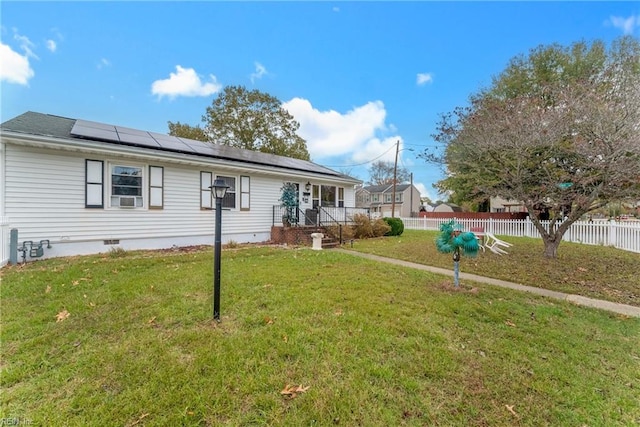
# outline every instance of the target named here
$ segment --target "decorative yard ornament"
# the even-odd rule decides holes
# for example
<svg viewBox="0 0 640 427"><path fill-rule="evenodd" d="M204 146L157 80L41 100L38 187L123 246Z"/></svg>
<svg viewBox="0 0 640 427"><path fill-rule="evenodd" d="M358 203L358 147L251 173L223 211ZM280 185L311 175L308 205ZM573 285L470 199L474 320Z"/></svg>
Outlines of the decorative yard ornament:
<svg viewBox="0 0 640 427"><path fill-rule="evenodd" d="M465 256L474 257L477 255L479 248L478 240L473 232L466 232L462 231L463 227L454 220L449 221L440 226L440 234L436 240L436 246L439 252L444 253L453 253L454 269L454 286L459 287L459 272L460 250Z"/></svg>
<svg viewBox="0 0 640 427"><path fill-rule="evenodd" d="M298 206L298 190L296 184L291 182L285 182L281 188L281 196L279 200L282 204L280 206L286 208L282 219L284 225L288 225L295 224L297 217L296 213Z"/></svg>

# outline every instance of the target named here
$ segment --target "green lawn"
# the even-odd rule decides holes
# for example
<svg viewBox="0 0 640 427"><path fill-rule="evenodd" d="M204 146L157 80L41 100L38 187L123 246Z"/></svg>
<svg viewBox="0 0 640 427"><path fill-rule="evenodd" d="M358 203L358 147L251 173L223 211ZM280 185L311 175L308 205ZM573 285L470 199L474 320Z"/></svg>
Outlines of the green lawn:
<svg viewBox="0 0 640 427"><path fill-rule="evenodd" d="M398 425L473 426L630 426L640 422L640 320L494 287L465 283L456 291L447 277L375 262L336 252L270 247L223 250L221 323L212 322L212 249L181 252L137 252L48 260L2 269L1 300L1 417L41 426L267 426L394 426ZM295 396L281 393L300 387ZM363 250L365 241L354 245Z"/></svg>
<svg viewBox="0 0 640 427"><path fill-rule="evenodd" d="M640 306L640 254L608 247L562 242L559 247L557 259L548 259L543 256L544 247L541 239L498 236L514 245L506 250L510 254L501 256L489 251L484 252L480 251L476 258L462 258L460 262L460 271L557 291L636 306ZM406 230L400 237L359 240L355 242L352 248L346 244L345 248L453 270L452 254L440 254L436 249L434 241L439 233L434 231Z"/></svg>

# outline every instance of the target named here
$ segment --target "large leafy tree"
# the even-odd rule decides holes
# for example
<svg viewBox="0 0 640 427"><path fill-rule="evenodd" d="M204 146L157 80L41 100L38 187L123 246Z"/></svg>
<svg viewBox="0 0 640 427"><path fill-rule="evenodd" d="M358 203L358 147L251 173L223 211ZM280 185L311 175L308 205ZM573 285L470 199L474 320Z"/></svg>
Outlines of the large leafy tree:
<svg viewBox="0 0 640 427"><path fill-rule="evenodd" d="M531 219L543 238L546 257L555 258L562 237L572 223L583 215L612 201L640 200L640 41L623 36L608 47L600 41L589 44L579 42L567 47L555 45L537 47L527 55L512 59L506 69L494 79L491 86L471 96L469 104L442 116L434 139L445 146L440 159L446 165L449 176L438 184L440 189L460 191L471 199L482 200L494 195L522 201L526 205ZM423 153L424 158L433 159L433 153Z"/></svg>
<svg viewBox="0 0 640 427"><path fill-rule="evenodd" d="M190 139L202 141L206 142L209 141L208 135L206 133L200 126L192 126L178 122L168 122L169 130L170 135L182 137Z"/></svg>
<svg viewBox="0 0 640 427"><path fill-rule="evenodd" d="M390 185L394 183L394 173L395 165L393 162L377 161L372 163L368 170L369 174L369 183L372 185ZM408 182L410 179L410 173L405 167L397 167L395 174L395 182L398 183Z"/></svg>
<svg viewBox="0 0 640 427"><path fill-rule="evenodd" d="M288 111L283 108L280 100L273 96L257 90L248 90L243 86L226 86L219 95L215 98L202 117L203 127L197 126L193 127L179 122L169 122L169 130L171 135L180 136L256 151L306 160L311 160L305 140L296 133L299 128L299 124Z"/></svg>

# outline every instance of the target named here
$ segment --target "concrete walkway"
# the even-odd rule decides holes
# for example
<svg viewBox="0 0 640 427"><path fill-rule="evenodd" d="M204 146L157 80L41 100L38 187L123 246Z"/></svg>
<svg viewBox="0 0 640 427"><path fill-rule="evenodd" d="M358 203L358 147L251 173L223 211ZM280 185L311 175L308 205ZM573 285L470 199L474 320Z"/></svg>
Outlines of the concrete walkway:
<svg viewBox="0 0 640 427"><path fill-rule="evenodd" d="M519 284L501 280L460 272L459 278L477 282L531 293L560 300L571 302L577 305L596 308L628 316L636 317L640 317L640 307L600 300L529 286ZM429 266L360 252L337 248L332 250L380 262L384 262L453 277L454 273L452 270Z"/></svg>

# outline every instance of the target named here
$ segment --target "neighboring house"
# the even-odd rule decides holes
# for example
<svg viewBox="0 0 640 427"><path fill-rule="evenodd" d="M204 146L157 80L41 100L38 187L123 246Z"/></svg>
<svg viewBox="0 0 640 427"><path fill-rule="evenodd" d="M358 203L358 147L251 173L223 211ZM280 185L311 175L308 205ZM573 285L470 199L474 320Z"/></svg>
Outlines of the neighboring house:
<svg viewBox="0 0 640 427"><path fill-rule="evenodd" d="M153 249L205 244L213 244L214 222L214 203L209 187L217 177L223 179L230 188L223 202L222 225L222 242L261 242L270 240L271 229L284 182L294 182L300 190L300 210L320 206L355 207L355 187L360 181L312 162L94 122L32 112L27 113L2 123L0 133L0 217L3 223L2 254L8 254L9 229L18 229L18 247L25 241L49 240L52 248L44 250L44 257L98 253L119 247L125 249Z"/></svg>
<svg viewBox="0 0 640 427"><path fill-rule="evenodd" d="M368 208L372 216L387 217L391 217L393 208L393 185L375 185L359 187L356 191L356 207L361 208ZM397 184L395 192L395 207L394 211L395 217L406 217L417 216L421 206L420 194L419 190L414 186L410 184Z"/></svg>
<svg viewBox="0 0 640 427"><path fill-rule="evenodd" d="M506 199L499 197L490 197L490 212L527 212L526 206L523 204L525 203L515 200Z"/></svg>
<svg viewBox="0 0 640 427"><path fill-rule="evenodd" d="M435 206L432 212L462 212L462 208L459 206L455 204L451 203L439 203L439 204Z"/></svg>

